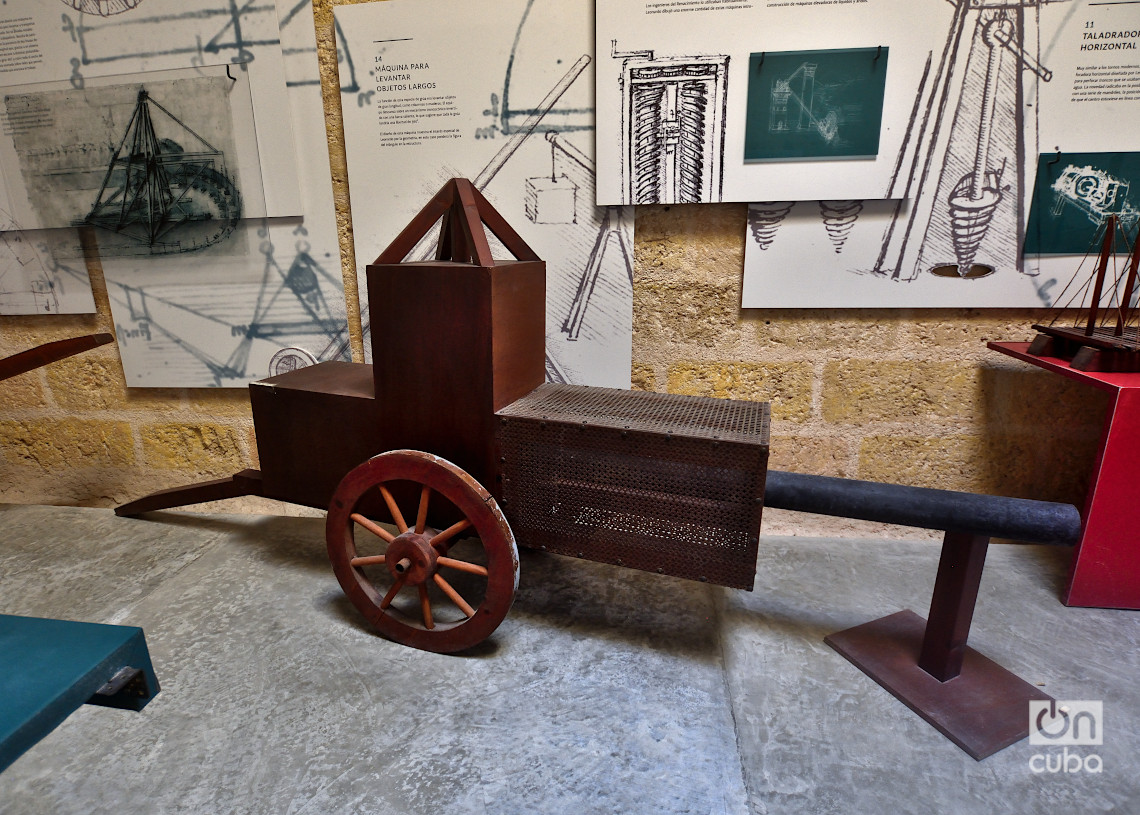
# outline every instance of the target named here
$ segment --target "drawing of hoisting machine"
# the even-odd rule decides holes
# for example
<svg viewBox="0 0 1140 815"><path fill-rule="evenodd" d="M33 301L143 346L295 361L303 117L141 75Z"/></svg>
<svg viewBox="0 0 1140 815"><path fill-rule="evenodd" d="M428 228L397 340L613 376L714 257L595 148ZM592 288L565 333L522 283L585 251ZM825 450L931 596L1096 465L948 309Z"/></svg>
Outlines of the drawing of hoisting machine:
<svg viewBox="0 0 1140 815"><path fill-rule="evenodd" d="M148 94L145 88L139 89L135 108L120 144L113 154L92 210L80 223L108 230L126 239L127 253L165 254L196 251L221 242L233 232L242 213L241 196L227 172L223 154ZM159 138L155 131L152 106L199 145L200 149L191 152L169 138Z"/></svg>
<svg viewBox="0 0 1140 815"><path fill-rule="evenodd" d="M789 101L793 102L799 110L795 127L796 132L816 132L826 143L831 144L838 136L838 113L832 109L822 118L818 118L813 114L815 79L817 64L804 61L789 77L776 79L772 87L769 126L770 132L786 132L792 130L789 120ZM792 84L799 80L799 93L792 90Z"/></svg>

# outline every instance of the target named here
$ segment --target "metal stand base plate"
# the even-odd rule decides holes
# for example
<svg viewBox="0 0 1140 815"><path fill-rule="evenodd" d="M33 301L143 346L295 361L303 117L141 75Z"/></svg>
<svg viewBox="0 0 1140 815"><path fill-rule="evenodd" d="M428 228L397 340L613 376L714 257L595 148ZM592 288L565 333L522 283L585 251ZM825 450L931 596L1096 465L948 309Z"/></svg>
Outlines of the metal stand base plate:
<svg viewBox="0 0 1140 815"><path fill-rule="evenodd" d="M981 760L1029 736L1029 700L1051 700L1052 698L970 647L966 649L960 675L945 682L940 682L917 665L927 622L912 611L906 610L827 636L824 641L975 759Z"/></svg>

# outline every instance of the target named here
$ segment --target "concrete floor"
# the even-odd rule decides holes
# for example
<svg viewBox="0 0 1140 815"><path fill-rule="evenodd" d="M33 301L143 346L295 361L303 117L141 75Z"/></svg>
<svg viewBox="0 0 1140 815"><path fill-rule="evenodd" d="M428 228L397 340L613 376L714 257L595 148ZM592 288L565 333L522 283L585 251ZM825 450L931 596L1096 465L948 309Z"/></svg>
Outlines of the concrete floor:
<svg viewBox="0 0 1140 815"><path fill-rule="evenodd" d="M466 656L439 656L396 645L374 635L342 595L325 558L322 520L307 518L155 513L144 519L121 519L104 509L0 506L0 612L143 626L163 691L141 714L85 706L0 776L0 813L273 813L813 813L1140 813L1140 613L1066 608L1057 601L1070 552L1042 547L992 546L971 637L973 646L1059 699L1104 701L1104 745L1069 748L1070 753L1099 754L1104 772L1033 773L1034 754L1061 755L1062 749L1020 743L977 763L821 642L825 635L908 607L926 614L939 548L929 542L764 537L755 590L751 593L524 551L521 587L511 613L488 643Z"/></svg>

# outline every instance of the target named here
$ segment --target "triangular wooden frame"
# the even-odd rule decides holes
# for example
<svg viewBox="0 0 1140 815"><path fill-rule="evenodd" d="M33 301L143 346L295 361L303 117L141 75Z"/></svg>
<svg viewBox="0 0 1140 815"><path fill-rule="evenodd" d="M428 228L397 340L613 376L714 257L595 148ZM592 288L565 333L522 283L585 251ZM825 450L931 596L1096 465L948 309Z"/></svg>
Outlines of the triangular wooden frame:
<svg viewBox="0 0 1140 815"><path fill-rule="evenodd" d="M523 240L468 179L452 178L441 189L377 258L373 264L400 264L436 223L442 219L439 241L434 260L470 263L485 267L495 266L495 261L492 257L484 226L520 261L538 261L539 257Z"/></svg>

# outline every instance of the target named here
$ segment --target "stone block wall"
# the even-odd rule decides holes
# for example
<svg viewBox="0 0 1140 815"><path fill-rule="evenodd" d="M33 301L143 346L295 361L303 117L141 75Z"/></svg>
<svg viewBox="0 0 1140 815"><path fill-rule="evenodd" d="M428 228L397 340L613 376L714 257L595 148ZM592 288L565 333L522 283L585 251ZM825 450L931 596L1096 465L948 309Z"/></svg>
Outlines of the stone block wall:
<svg viewBox="0 0 1140 815"><path fill-rule="evenodd" d="M771 401L773 414L772 467L787 470L1081 503L1107 403L1103 395L986 350L987 339L1030 339L1029 325L1042 315L1034 310L743 310L739 308L746 219L744 205L639 207L636 220L632 381L637 389ZM127 389L114 344L0 383L0 502L111 506L159 489L230 474L258 464L249 401L245 390ZM362 360L347 177L332 30L331 0L314 0L342 257L355 359ZM98 260L88 260L98 307L97 315L0 317L0 357L55 339L114 329ZM882 534L880 527L772 512L764 524L767 533ZM258 499L241 499L197 508L217 511L312 512Z"/></svg>
<svg viewBox="0 0 1140 815"><path fill-rule="evenodd" d="M641 389L771 401L773 420L772 467L802 472L1081 503L1093 462L1107 400L1104 394L987 350L987 340L1029 340L1045 312L1032 309L894 309L808 310L739 308L746 223L744 205L640 207L637 216L633 381Z"/></svg>

